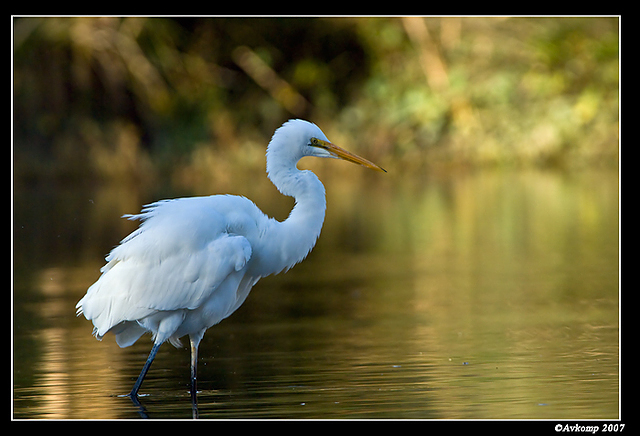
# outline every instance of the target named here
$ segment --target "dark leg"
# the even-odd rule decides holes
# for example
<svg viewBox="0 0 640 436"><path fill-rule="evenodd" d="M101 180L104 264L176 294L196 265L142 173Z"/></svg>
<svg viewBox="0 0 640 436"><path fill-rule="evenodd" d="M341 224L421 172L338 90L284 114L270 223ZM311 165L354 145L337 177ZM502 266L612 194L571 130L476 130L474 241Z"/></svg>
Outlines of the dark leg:
<svg viewBox="0 0 640 436"><path fill-rule="evenodd" d="M195 402L197 391L197 365L198 345L191 340L190 342L191 348L191 397Z"/></svg>
<svg viewBox="0 0 640 436"><path fill-rule="evenodd" d="M204 334L204 330L196 334L189 334L190 341L191 353L191 393L193 418L195 419L198 418L197 391L197 371L198 349L199 344Z"/></svg>
<svg viewBox="0 0 640 436"><path fill-rule="evenodd" d="M190 338L191 352L191 393L193 416L195 418L197 418L197 365L198 345L199 344Z"/></svg>
<svg viewBox="0 0 640 436"><path fill-rule="evenodd" d="M132 389L129 395L132 399L136 398L139 390L146 375L154 359L161 344L154 344L154 345L143 367L141 372Z"/></svg>

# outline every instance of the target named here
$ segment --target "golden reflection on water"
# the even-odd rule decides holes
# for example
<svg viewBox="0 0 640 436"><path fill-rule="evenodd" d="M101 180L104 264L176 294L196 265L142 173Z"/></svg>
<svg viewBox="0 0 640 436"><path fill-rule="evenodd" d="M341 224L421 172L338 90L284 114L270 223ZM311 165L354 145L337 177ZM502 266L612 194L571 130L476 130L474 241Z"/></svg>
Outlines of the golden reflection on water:
<svg viewBox="0 0 640 436"><path fill-rule="evenodd" d="M327 181L328 209L324 232L310 257L287 274L262 280L239 312L208 332L202 345L200 417L317 418L545 418L564 419L617 418L619 409L618 173L586 172L581 174L480 172L448 178L404 181L400 178L342 184ZM136 418L137 412L121 394L128 392L151 346L147 337L129 349L119 349L110 336L98 343L91 335L91 324L74 315L74 304L98 276L104 254L134 227L118 216L137 211L141 204L158 198L120 188L55 190L48 186L46 196L38 190L17 191L14 221L14 418ZM152 417L190 417L187 386L188 352L165 345L142 388L151 395L145 401ZM284 218L291 204L259 186L243 191L268 213Z"/></svg>

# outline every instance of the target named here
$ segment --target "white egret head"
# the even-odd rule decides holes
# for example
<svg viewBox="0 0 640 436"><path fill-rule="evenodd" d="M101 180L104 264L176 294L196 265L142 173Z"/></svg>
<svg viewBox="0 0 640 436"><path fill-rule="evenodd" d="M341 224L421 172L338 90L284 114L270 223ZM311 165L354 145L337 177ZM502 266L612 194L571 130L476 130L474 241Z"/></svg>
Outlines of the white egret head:
<svg viewBox="0 0 640 436"><path fill-rule="evenodd" d="M347 151L331 143L319 127L312 123L304 120L294 119L287 122L277 129L270 142L267 151L267 172L271 175L279 168L293 168L302 157L309 156L325 158L338 158L379 171L386 172L385 170L370 161Z"/></svg>

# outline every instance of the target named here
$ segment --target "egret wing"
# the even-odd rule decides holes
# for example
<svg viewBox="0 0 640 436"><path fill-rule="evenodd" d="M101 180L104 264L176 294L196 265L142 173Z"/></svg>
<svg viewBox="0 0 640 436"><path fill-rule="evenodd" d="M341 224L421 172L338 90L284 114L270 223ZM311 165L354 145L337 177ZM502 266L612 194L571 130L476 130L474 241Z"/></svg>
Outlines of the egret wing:
<svg viewBox="0 0 640 436"><path fill-rule="evenodd" d="M114 249L107 258L108 263L102 268L102 275L96 283L90 287L86 295L77 305L78 312L94 322L96 336L101 337L115 326L127 321L136 321L160 311L172 311L184 309L196 309L212 296L224 281L233 273L242 271L251 257L252 251L251 244L244 236L227 233L224 217L202 197L200 202L179 200L155 203L135 217L143 220L140 228L123 240L122 244ZM229 301L229 307L235 306L235 301Z"/></svg>

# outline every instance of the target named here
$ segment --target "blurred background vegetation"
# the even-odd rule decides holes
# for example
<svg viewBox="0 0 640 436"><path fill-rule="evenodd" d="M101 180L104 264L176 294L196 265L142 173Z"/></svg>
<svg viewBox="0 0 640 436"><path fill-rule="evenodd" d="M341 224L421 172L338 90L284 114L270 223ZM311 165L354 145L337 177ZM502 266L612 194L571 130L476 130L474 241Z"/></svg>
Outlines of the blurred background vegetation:
<svg viewBox="0 0 640 436"><path fill-rule="evenodd" d="M51 178L68 181L101 180L134 183L167 183L187 189L204 183L222 187L240 175L264 177L264 152L272 131L288 118L299 117L315 121L333 142L373 160L394 173L493 166L575 168L602 166L617 168L619 156L619 21L617 17L537 18L434 17L310 18L102 18L14 17L13 88L13 146L14 182L23 183Z"/></svg>

